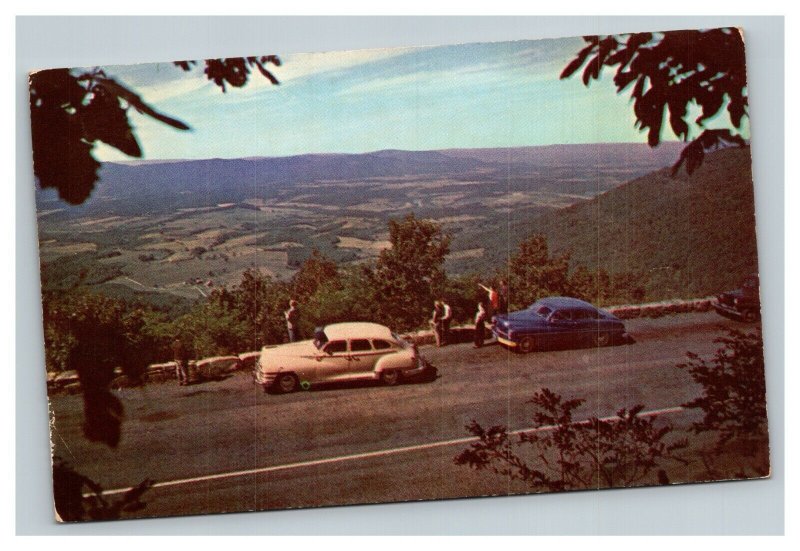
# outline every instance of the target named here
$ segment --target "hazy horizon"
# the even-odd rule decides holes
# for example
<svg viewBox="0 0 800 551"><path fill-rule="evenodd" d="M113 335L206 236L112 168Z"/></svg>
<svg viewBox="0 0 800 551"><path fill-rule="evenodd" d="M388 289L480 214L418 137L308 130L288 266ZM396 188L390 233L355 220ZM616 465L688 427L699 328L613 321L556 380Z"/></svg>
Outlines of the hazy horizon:
<svg viewBox="0 0 800 551"><path fill-rule="evenodd" d="M421 153L430 152L462 151L477 150L514 150L538 148L572 147L589 146L608 146L621 145L640 146L651 150L655 150L662 146L678 145L686 143L678 140L663 140L660 144L653 148L646 143L634 142L605 142L529 145L492 147L466 147L435 149L417 149L419 150L390 148L362 151L337 151L321 152L313 151L288 155L252 155L240 157L214 157L192 158L145 158L139 159L126 157L118 160L104 160L100 163L112 163L129 165L169 163L176 162L212 160L251 160L274 159L308 156L340 156L365 155L386 152Z"/></svg>

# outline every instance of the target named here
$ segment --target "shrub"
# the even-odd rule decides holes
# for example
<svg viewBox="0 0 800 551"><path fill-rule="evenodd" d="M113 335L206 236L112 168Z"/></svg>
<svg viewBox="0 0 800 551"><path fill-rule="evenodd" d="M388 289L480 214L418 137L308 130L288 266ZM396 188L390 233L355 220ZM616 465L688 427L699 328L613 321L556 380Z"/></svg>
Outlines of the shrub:
<svg viewBox="0 0 800 551"><path fill-rule="evenodd" d="M688 361L676 366L688 371L696 383L702 386L703 391L700 396L684 404L683 407L701 409L704 418L692 424L692 430L697 433L713 431L718 433L717 450L734 438L751 439L766 435L767 417L762 334L759 328L751 334L735 329L727 329L728 335L717 338L715 342L722 344L710 361L704 360L697 353L687 352Z"/></svg>
<svg viewBox="0 0 800 551"><path fill-rule="evenodd" d="M620 409L615 418L601 419L595 417L579 422L574 421L573 412L586 401L580 398L567 400L545 388L535 394L530 401L534 406L533 429L521 432L515 440L505 427L499 425L485 429L474 420L466 428L478 440L454 459L455 463L479 470L486 470L527 483L533 490L560 491L601 487L626 487L640 484L657 470L658 483L669 483L665 470L659 469L665 461L687 462L675 453L689 444L684 440L666 442L672 430L670 425L657 426L655 418L640 416L643 406L638 405L628 409ZM536 463L529 463L517 449L521 446L529 446Z"/></svg>

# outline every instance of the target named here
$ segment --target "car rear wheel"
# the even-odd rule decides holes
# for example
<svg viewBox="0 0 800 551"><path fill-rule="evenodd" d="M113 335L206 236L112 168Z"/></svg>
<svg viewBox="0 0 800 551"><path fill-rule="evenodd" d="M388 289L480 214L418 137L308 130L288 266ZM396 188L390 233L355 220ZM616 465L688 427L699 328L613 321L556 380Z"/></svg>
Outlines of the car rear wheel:
<svg viewBox="0 0 800 551"><path fill-rule="evenodd" d="M598 347L604 347L609 345L611 341L611 334L604 332L596 332L593 337L593 344Z"/></svg>
<svg viewBox="0 0 800 551"><path fill-rule="evenodd" d="M743 313L743 320L748 323L750 323L754 322L758 320L758 313L754 310L748 310Z"/></svg>
<svg viewBox="0 0 800 551"><path fill-rule="evenodd" d="M397 384L400 379L400 372L397 370L383 370L380 377L383 383L388 386L393 386Z"/></svg>
<svg viewBox="0 0 800 551"><path fill-rule="evenodd" d="M277 377L273 386L274 389L281 393L290 393L296 391L299 385L299 382L295 374L290 373L282 374Z"/></svg>
<svg viewBox="0 0 800 551"><path fill-rule="evenodd" d="M525 354L532 352L536 349L536 342L534 337L527 336L529 337L523 337L520 341L518 347L519 352Z"/></svg>

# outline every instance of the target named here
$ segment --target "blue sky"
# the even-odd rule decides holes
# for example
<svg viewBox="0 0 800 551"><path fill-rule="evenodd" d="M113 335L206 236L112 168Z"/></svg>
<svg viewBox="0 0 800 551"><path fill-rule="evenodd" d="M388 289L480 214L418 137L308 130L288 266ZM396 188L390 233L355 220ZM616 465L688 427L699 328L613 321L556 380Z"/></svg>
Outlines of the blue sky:
<svg viewBox="0 0 800 551"><path fill-rule="evenodd" d="M273 87L257 73L245 88L222 91L206 79L200 69L188 74L169 63L106 67L107 72L133 88L156 109L187 122L193 129L184 133L132 112L132 118L146 159L276 156L324 152L354 153L387 149L418 150L608 142L645 142L644 135L633 128L634 118L627 94L617 96L607 69L604 78L586 88L578 77L559 81L559 72L584 44L580 38L286 55L274 72L282 84ZM103 144L95 150L101 160L123 160L129 157Z"/></svg>

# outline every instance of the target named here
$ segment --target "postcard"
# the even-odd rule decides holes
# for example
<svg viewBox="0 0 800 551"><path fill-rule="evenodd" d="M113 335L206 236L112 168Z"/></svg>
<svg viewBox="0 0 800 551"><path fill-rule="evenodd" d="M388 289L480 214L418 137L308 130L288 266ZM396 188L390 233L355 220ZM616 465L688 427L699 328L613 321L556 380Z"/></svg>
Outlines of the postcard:
<svg viewBox="0 0 800 551"><path fill-rule="evenodd" d="M664 485L769 477L770 469L745 55L745 29L718 28L441 46L190 60L135 65L45 69L30 74L31 128L41 271L55 518L59 523Z"/></svg>

